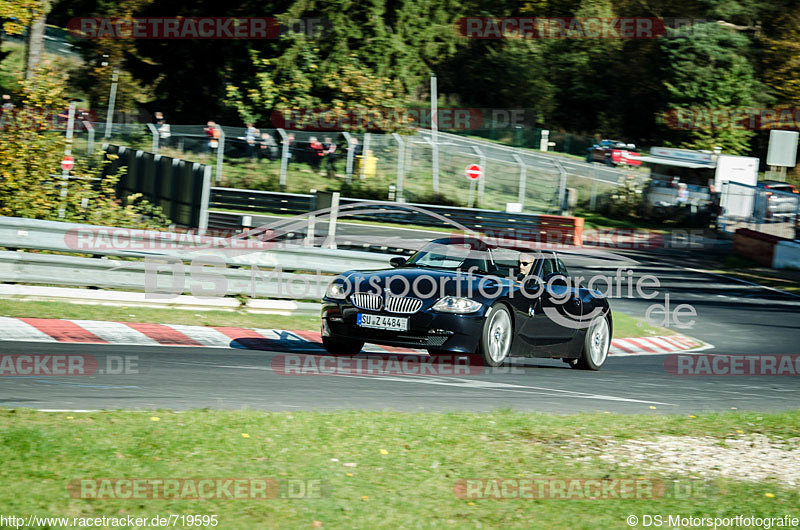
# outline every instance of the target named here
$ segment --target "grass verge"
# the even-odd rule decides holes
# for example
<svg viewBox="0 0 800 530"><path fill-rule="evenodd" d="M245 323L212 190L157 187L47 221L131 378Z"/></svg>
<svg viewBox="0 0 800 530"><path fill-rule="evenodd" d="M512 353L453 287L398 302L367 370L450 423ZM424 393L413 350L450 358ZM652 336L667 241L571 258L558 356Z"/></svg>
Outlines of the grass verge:
<svg viewBox="0 0 800 530"><path fill-rule="evenodd" d="M711 268L707 271L748 281L794 293L800 294L800 271L794 270L779 270L762 267L748 258L732 254L723 258L720 262L721 267L717 269Z"/></svg>
<svg viewBox="0 0 800 530"><path fill-rule="evenodd" d="M319 316L314 315L307 316L303 315L294 316L255 314L242 311L202 311L181 309L120 306L106 306L75 303L9 300L2 300L0 316L9 317L26 317L115 321L214 326L227 326L251 328L267 328L318 331L320 326ZM614 338L628 338L675 334L672 330L651 325L644 321L616 311L613 315L614 323Z"/></svg>
<svg viewBox="0 0 800 530"><path fill-rule="evenodd" d="M577 436L649 439L661 434L707 436L723 439L759 433L788 438L797 436L800 412L699 414L690 416L583 414L566 416L500 411L489 413L400 413L355 411L328 413L235 411L46 413L23 409L0 409L0 482L11 487L0 488L0 502L6 514L35 514L73 517L183 515L218 515L220 528L413 528L509 527L520 528L627 528L627 516L658 513L716 517L800 515L800 492L769 482L748 482L725 479L706 479L714 486L695 490L689 495L677 495L669 486L690 477L673 474L660 475L642 468L622 468L604 460L570 452L570 440ZM226 478L230 477L322 481L322 496L301 500L280 497L266 500L222 499L186 500L166 499L86 499L70 497L66 486L76 479L113 478ZM454 494L454 484L461 478L589 478L662 480L669 487L662 498L576 500L462 499Z"/></svg>
<svg viewBox="0 0 800 530"><path fill-rule="evenodd" d="M0 316L11 317L25 317L135 322L169 324L213 326L226 326L250 328L268 328L298 330L319 330L320 321L318 316L292 316L248 313L244 311L221 311L214 310L204 311L168 308L93 305L77 303L7 300L2 300Z"/></svg>

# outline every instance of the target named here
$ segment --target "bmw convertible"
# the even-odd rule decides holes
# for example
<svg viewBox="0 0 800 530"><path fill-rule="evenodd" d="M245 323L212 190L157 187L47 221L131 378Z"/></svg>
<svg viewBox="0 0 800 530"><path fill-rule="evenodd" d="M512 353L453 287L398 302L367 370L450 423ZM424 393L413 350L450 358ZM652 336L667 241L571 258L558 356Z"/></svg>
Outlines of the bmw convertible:
<svg viewBox="0 0 800 530"><path fill-rule="evenodd" d="M598 292L581 287L579 281L574 281L556 252L493 245L479 238L462 236L433 240L409 258L395 257L390 260L391 267L383 270L344 272L331 282L322 301L322 340L327 351L334 355L356 355L366 343L424 349L431 354L476 355L485 366L500 366L511 356L559 358L574 368L598 370L607 358L612 332L612 316L607 300Z"/></svg>

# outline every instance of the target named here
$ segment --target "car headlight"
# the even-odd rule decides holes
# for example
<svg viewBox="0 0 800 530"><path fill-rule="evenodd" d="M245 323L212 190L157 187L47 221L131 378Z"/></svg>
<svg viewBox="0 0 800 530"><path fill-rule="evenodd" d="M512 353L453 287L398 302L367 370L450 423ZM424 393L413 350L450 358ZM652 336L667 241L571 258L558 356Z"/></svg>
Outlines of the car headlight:
<svg viewBox="0 0 800 530"><path fill-rule="evenodd" d="M449 296L445 296L436 302L431 308L435 311L453 313L472 313L478 311L483 305L479 302L468 298Z"/></svg>
<svg viewBox="0 0 800 530"><path fill-rule="evenodd" d="M347 288L345 284L340 282L332 282L328 287L326 293L326 297L333 299L344 300L347 294Z"/></svg>

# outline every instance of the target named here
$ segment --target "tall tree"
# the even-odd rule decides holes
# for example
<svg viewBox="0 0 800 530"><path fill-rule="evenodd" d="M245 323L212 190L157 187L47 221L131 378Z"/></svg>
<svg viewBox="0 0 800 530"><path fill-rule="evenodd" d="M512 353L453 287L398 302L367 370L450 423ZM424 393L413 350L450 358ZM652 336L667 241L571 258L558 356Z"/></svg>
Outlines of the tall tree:
<svg viewBox="0 0 800 530"><path fill-rule="evenodd" d="M754 132L729 121L714 121L711 110L731 111L750 108L757 103L761 89L748 56L751 44L749 38L714 22L678 30L669 30L669 37L661 42L665 58L664 73L663 77L670 109L688 111L694 118L689 128L669 131L666 135L683 147L698 149L710 149L717 145L730 153L747 153Z"/></svg>

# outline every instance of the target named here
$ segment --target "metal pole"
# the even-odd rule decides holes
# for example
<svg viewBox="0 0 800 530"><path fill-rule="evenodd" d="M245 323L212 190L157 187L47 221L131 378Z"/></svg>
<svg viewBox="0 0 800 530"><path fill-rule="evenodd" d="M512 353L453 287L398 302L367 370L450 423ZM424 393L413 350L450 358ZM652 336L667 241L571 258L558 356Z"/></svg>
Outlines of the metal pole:
<svg viewBox="0 0 800 530"><path fill-rule="evenodd" d="M71 100L68 113L68 119L65 142L64 157L71 156L74 127L74 119L76 106L77 102ZM66 201L68 189L69 175L69 170L62 168L62 173L61 192L60 196L62 203L57 214L59 218L64 218L66 211Z"/></svg>
<svg viewBox="0 0 800 530"><path fill-rule="evenodd" d="M513 153L513 156L520 168L519 184L518 189L518 201L524 209L524 205L526 196L526 167L523 161L519 155Z"/></svg>
<svg viewBox="0 0 800 530"><path fill-rule="evenodd" d="M474 204L475 183L475 179L470 179L469 197L468 206L469 208L473 208Z"/></svg>
<svg viewBox="0 0 800 530"><path fill-rule="evenodd" d="M353 166L354 149L352 136L347 132L342 133L346 140L347 144L346 172L346 183L350 183L352 178Z"/></svg>
<svg viewBox="0 0 800 530"><path fill-rule="evenodd" d="M596 207L596 197L597 179L592 179L592 187L590 201L590 209L591 211L595 211Z"/></svg>
<svg viewBox="0 0 800 530"><path fill-rule="evenodd" d="M365 172L366 170L366 161L369 155L368 155L370 143L370 133L364 133L364 141L361 161L360 168L360 179L362 180L366 178Z"/></svg>
<svg viewBox="0 0 800 530"><path fill-rule="evenodd" d="M277 130L281 137L282 141L282 148L281 165L279 182L281 190L285 189L286 185L286 180L288 165L289 156L290 156L288 140L288 136L284 129L278 128Z"/></svg>
<svg viewBox="0 0 800 530"><path fill-rule="evenodd" d="M333 192L328 227L328 248L335 249L338 248L335 241L336 229L336 224L338 215L340 194L339 192Z"/></svg>
<svg viewBox="0 0 800 530"><path fill-rule="evenodd" d="M220 135L218 143L217 159L216 164L216 182L220 182L222 177L222 171L224 154L225 134L221 126L217 125L215 126L219 128Z"/></svg>
<svg viewBox="0 0 800 530"><path fill-rule="evenodd" d="M208 227L210 194L211 182L211 166L206 165L204 170L203 179L203 184L201 196L200 211L198 226L198 232L201 236L206 233Z"/></svg>
<svg viewBox="0 0 800 530"><path fill-rule="evenodd" d="M115 104L118 81L118 69L114 68L112 72L112 81L109 98L105 131L105 138L110 138L112 129L114 108Z"/></svg>
<svg viewBox="0 0 800 530"><path fill-rule="evenodd" d="M432 148L432 171L433 189L434 193L439 193L439 164L438 141L438 95L437 78L435 74L431 72L431 126Z"/></svg>
<svg viewBox="0 0 800 530"><path fill-rule="evenodd" d="M397 132L391 134L398 144L397 167L396 194L396 202L402 202L403 188L404 172L405 143Z"/></svg>
<svg viewBox="0 0 800 530"><path fill-rule="evenodd" d="M479 157L482 174L478 181L478 196L477 201L479 205L483 203L485 183L487 177L486 158L482 151L478 147L473 145L472 147L473 149Z"/></svg>
<svg viewBox="0 0 800 530"><path fill-rule="evenodd" d="M159 140L158 131L155 126L155 125L151 123L147 123L147 128L151 131L152 137L152 152L156 155L158 152L159 144Z"/></svg>
<svg viewBox="0 0 800 530"><path fill-rule="evenodd" d="M83 122L83 124L86 128L88 132L87 150L87 154L91 155L93 151L94 145L94 141L95 131L93 125L88 120Z"/></svg>
<svg viewBox="0 0 800 530"><path fill-rule="evenodd" d="M566 190L566 172L561 163L561 162L556 159L552 159L554 163L558 169L560 173L560 178L558 196L558 203L557 208L563 215L564 206L564 202Z"/></svg>
<svg viewBox="0 0 800 530"><path fill-rule="evenodd" d="M309 213L307 231L305 242L305 247L313 247L314 245L315 232L316 216L313 212Z"/></svg>

